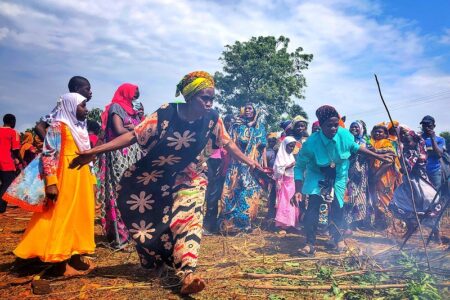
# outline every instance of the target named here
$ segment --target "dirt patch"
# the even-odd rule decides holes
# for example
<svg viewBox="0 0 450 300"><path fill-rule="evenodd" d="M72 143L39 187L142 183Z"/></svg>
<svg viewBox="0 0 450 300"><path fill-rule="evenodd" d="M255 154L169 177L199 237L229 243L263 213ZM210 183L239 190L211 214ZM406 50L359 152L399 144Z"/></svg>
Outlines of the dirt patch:
<svg viewBox="0 0 450 300"><path fill-rule="evenodd" d="M428 272L420 237L416 233L402 253L398 251L399 236L392 235L386 236L377 233L357 232L350 238L346 239L349 251L340 255L331 255L323 251L326 236L319 237L317 257L313 259L299 257L296 250L303 245L303 235L293 234L281 235L257 228L252 234L242 234L235 236L205 236L202 241L202 246L198 272L207 281L207 287L203 292L188 299L322 299L325 295L331 298L366 299L386 297L391 293L404 291L411 288L411 275L407 271L415 268ZM41 277L46 282L37 284L38 290L46 292L47 286L51 290L49 294L39 295L33 294L31 281L36 274L42 273L46 266L35 262L22 265L16 262L12 251L20 240L31 214L17 208L8 208L7 212L0 216L0 299L182 299L178 294L178 281L172 274L165 272L161 278L156 278L152 272L141 269L135 252L114 251L103 246L100 226L96 225L96 241L98 245L96 252L92 257L98 268L86 277L66 279ZM443 299L450 297L448 289L445 284L450 276L450 256L448 245L439 247L431 243L428 249L431 267L436 284L444 284L438 290ZM450 236L449 224L447 220L443 224L444 235ZM18 264L21 269L19 273L10 271L17 270Z"/></svg>

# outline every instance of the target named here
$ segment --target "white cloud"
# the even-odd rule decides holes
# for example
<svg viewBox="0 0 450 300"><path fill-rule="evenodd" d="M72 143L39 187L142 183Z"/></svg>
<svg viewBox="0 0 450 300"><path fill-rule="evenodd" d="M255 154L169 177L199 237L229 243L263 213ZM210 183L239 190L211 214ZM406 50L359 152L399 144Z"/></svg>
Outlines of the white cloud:
<svg viewBox="0 0 450 300"><path fill-rule="evenodd" d="M440 41L443 44L450 45L450 28L448 28L444 30L444 34L441 36Z"/></svg>
<svg viewBox="0 0 450 300"><path fill-rule="evenodd" d="M1 27L0 30L0 41L8 36L10 30L9 29L5 27Z"/></svg>
<svg viewBox="0 0 450 300"><path fill-rule="evenodd" d="M414 21L389 17L381 18L384 8L374 1L338 0L306 1L285 0L271 1L260 0L219 2L178 0L133 1L133 6L127 1L68 1L43 0L38 3L18 4L8 1L0 2L0 14L8 21L0 26L0 44L10 48L10 63L2 61L9 73L0 77L19 89L13 92L7 88L0 101L27 101L30 95L37 94L43 103L40 109L24 114L24 118L37 118L53 105L54 94L64 92L65 82L72 74L86 75L93 84L95 106L102 106L108 102L118 84L127 80L141 85L142 97L148 111L153 110L160 104L172 99L176 83L186 72L201 69L213 72L222 68L218 59L225 46L237 40L244 41L252 36L267 35L284 35L290 38L292 49L301 45L307 53L314 53L314 60L305 74L307 79L306 100L301 102L312 118L316 107L324 103L335 104L344 114L365 119L371 124L386 117L381 113L374 115L374 111L381 108L372 73L379 73L388 99L395 105L400 105L404 99L413 99L421 95L430 95L437 90L450 89L447 85L449 74L443 71L435 59L426 55L425 48L430 39L420 34ZM416 122L426 107L429 114L442 115L438 105L449 105L444 102L435 102L437 106L429 107L412 106L411 112L400 115L405 122ZM436 119L450 129L450 121L444 116ZM449 40L450 28L441 39L442 44ZM23 78L23 72L30 73L31 78ZM27 85L27 89L21 89L20 85ZM361 115L365 110L373 113Z"/></svg>

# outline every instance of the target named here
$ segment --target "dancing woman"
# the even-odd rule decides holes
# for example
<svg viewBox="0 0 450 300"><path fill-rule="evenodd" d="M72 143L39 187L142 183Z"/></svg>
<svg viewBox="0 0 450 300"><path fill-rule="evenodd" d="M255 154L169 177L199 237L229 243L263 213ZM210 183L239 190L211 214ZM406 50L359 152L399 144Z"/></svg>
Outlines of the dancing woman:
<svg viewBox="0 0 450 300"><path fill-rule="evenodd" d="M175 268L182 282L181 294L199 293L205 286L205 281L193 274L196 268L202 234L203 216L203 207L207 182L202 166L214 143L218 146L223 146L238 159L252 167L261 168L258 163L242 154L226 132L223 122L215 110L211 109L214 97L214 81L209 73L198 71L186 75L177 86L177 97L181 92L187 103L165 104L131 131L120 136L112 141L82 153L71 167L76 167L89 162L98 154L115 150L137 143L146 149L146 155L125 172L117 189L119 193L118 206L125 224L136 243L136 248L143 268L156 268L164 263Z"/></svg>
<svg viewBox="0 0 450 300"><path fill-rule="evenodd" d="M302 201L302 195L308 195L308 206L304 218L306 237L306 245L298 251L303 255L312 257L315 253L315 244L321 206L330 203L330 232L331 236L330 247L337 252L345 251L345 244L343 243L341 230L343 226L344 214L343 206L349 167L350 165L349 159L352 154L361 153L386 162L391 162L390 154L379 154L362 147L354 141L354 136L346 129L341 127L339 114L333 106L324 105L317 109L316 115L320 123L321 130L312 134L304 144L297 158L295 167L296 201Z"/></svg>

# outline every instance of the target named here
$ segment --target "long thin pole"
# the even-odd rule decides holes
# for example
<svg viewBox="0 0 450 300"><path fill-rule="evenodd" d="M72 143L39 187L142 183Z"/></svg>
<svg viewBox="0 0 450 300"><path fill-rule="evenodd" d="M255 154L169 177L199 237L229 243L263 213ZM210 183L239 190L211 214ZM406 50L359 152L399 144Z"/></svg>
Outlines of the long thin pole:
<svg viewBox="0 0 450 300"><path fill-rule="evenodd" d="M422 227L418 215L415 202L415 197L414 195L409 172L406 167L404 169L410 187L413 206L414 211L420 234L423 244L427 262L428 268L431 272L431 266L429 260L428 252L426 243L424 237ZM378 79L376 74L374 74L378 89L380 97L387 113L392 126L394 126L394 123L391 115L389 110L383 97ZM406 166L404 155L400 155L400 153L396 154L402 159L403 165ZM399 144L401 143L399 132L395 130Z"/></svg>

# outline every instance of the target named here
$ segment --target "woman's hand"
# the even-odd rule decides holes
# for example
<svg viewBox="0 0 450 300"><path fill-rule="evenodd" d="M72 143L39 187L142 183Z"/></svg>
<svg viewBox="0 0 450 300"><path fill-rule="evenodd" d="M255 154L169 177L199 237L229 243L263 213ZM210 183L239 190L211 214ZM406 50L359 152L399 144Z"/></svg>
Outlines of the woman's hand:
<svg viewBox="0 0 450 300"><path fill-rule="evenodd" d="M391 164L395 161L394 160L395 154L392 152L388 152L386 153L378 154L377 157L377 159L386 163Z"/></svg>
<svg viewBox="0 0 450 300"><path fill-rule="evenodd" d="M264 172L264 170L262 166L256 161L254 160L250 160L248 164L249 166L252 170L256 168L256 169L260 169L259 170Z"/></svg>
<svg viewBox="0 0 450 300"><path fill-rule="evenodd" d="M264 171L264 170L258 162L245 156L232 140L227 144L226 144L224 148L235 158L241 162L246 164L252 169L256 168L262 171Z"/></svg>
<svg viewBox="0 0 450 300"><path fill-rule="evenodd" d="M302 194L298 192L297 192L291 200L291 204L294 205L293 202L294 201L295 201L295 205L298 206L298 205L302 200Z"/></svg>
<svg viewBox="0 0 450 300"><path fill-rule="evenodd" d="M56 184L52 184L54 185L50 185L45 188L46 197L51 200L55 202L57 198L58 194L58 190Z"/></svg>
<svg viewBox="0 0 450 300"><path fill-rule="evenodd" d="M286 166L286 169L289 169L295 166L295 162L292 163Z"/></svg>
<svg viewBox="0 0 450 300"><path fill-rule="evenodd" d="M135 128L134 124L130 123L130 124L123 125L125 126L123 127L129 131L135 130L133 129Z"/></svg>
<svg viewBox="0 0 450 300"><path fill-rule="evenodd" d="M87 150L87 151L80 152L76 152L76 153L78 156L72 160L70 164L69 163L69 168L74 169L74 168L79 169L85 165L90 163L91 162L95 159L95 155L93 154L91 154L91 150Z"/></svg>
<svg viewBox="0 0 450 300"><path fill-rule="evenodd" d="M281 190L282 184L281 180L277 179L279 180L275 180L276 186L276 187L277 192L280 188Z"/></svg>

